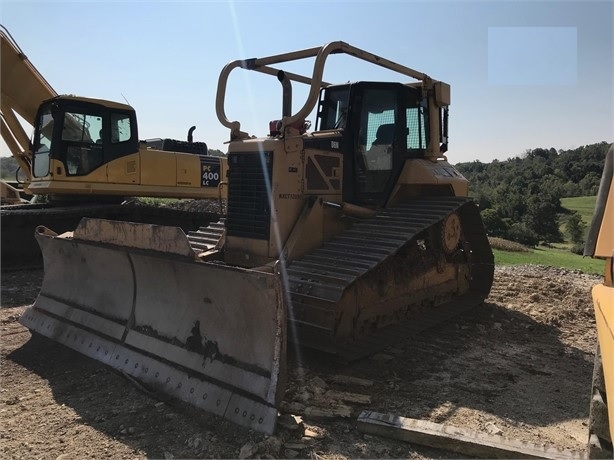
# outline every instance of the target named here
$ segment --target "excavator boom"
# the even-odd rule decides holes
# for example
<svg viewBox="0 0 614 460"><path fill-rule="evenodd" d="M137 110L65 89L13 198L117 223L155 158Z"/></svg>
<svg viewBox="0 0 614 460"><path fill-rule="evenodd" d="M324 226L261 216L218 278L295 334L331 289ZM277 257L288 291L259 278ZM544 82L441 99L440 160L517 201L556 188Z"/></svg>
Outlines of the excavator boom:
<svg viewBox="0 0 614 460"><path fill-rule="evenodd" d="M0 67L0 75L1 127L2 137L21 168L31 178L31 154L29 150L29 137L16 115L20 117L32 126L34 126L38 109L42 102L57 96L56 92L21 50L6 28L0 25L0 54L2 61Z"/></svg>

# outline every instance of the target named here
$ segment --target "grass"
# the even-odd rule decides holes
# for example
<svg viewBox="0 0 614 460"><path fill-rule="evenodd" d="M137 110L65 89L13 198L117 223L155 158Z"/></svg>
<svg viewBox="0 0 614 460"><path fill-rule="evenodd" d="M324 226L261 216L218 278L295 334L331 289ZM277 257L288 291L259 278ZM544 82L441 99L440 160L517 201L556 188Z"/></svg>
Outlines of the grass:
<svg viewBox="0 0 614 460"><path fill-rule="evenodd" d="M561 201L561 206L572 211L577 211L581 215L582 219L587 226L591 224L592 217L596 202L596 196L584 196L580 197L562 198Z"/></svg>
<svg viewBox="0 0 614 460"><path fill-rule="evenodd" d="M530 252L531 250L527 247L519 243L511 241L496 237L488 237L489 242L492 248L510 252Z"/></svg>
<svg viewBox="0 0 614 460"><path fill-rule="evenodd" d="M596 202L596 196L582 196L580 197L561 198L561 205L562 207L571 211L575 211L579 213L586 227L584 235L586 239L587 236ZM564 214L560 216L559 225L559 229L566 239L569 239L569 235L567 234L566 225L569 214Z"/></svg>
<svg viewBox="0 0 614 460"><path fill-rule="evenodd" d="M570 251L572 245L569 241L552 247L541 246L527 251L511 246L506 241L492 241L497 239L490 238L496 265L518 265L525 264L542 265L577 270L585 273L602 275L606 264L603 260L580 256ZM561 205L571 211L577 211L586 225L587 231L591 221L596 201L596 196L584 196L580 197L566 198L561 199ZM565 225L568 215L562 215L561 220L561 231L567 239Z"/></svg>
<svg viewBox="0 0 614 460"><path fill-rule="evenodd" d="M567 249L557 248L548 248L540 246L528 252L513 252L497 249L493 249L496 265L514 265L529 264L550 266L578 270L586 273L602 275L604 273L605 263L603 260L586 257L574 254Z"/></svg>

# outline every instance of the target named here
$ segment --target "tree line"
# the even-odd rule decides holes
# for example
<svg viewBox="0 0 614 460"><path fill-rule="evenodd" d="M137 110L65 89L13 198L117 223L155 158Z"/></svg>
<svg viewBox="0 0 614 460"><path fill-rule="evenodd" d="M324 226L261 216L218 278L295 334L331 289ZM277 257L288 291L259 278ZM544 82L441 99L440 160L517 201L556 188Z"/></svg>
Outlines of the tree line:
<svg viewBox="0 0 614 460"><path fill-rule="evenodd" d="M490 164L478 161L455 164L457 168L470 182L471 194L479 204L484 224L489 235L504 238L524 244L534 246L540 242L547 243L563 242L563 237L559 228L559 217L567 211L561 207L561 197L594 196L598 190L606 153L610 147L610 143L602 142L567 150L560 150L539 148L528 150L522 155L503 161L494 160ZM576 246L575 253L581 249L584 231L582 221L579 215L567 216L566 229Z"/></svg>

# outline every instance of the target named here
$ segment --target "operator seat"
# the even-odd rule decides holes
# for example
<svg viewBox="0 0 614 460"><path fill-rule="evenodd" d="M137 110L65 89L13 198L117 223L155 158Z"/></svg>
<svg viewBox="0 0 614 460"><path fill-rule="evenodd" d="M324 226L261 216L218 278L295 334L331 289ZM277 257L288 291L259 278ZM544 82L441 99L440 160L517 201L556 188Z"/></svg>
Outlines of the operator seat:
<svg viewBox="0 0 614 460"><path fill-rule="evenodd" d="M379 126L376 134L376 138L371 145L381 145L385 144L392 145L393 140L394 136L395 126L392 122L391 124L383 124Z"/></svg>
<svg viewBox="0 0 614 460"><path fill-rule="evenodd" d="M395 125L393 124L383 124L378 127L376 134L376 138L373 142L372 145L367 154L368 164L368 169L373 170L390 170L392 167L392 154L393 150L392 146L394 137Z"/></svg>

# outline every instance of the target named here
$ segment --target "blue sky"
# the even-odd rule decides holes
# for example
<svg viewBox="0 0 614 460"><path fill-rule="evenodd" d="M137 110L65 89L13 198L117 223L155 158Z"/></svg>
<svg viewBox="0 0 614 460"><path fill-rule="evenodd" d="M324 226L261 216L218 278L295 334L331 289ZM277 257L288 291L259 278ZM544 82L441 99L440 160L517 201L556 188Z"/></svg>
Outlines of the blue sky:
<svg viewBox="0 0 614 460"><path fill-rule="evenodd" d="M236 59L266 56L342 40L452 84L449 161L453 162L503 160L535 147L566 149L614 139L614 2L568 1L525 2L517 1L326 1L267 2L261 1L172 1L44 2L1 0L0 18L28 57L58 92L121 101L126 98L138 113L140 138L165 137L184 139L189 127L196 124L195 139L207 142L210 148L224 150L229 131L220 125L215 114L215 97L218 75L226 63ZM250 135L266 135L269 120L281 117L281 85L273 78L238 70L231 73L226 111L229 118L239 120ZM396 75L347 58L333 57L325 75L327 81L396 80ZM295 109L302 105L305 90L295 83ZM291 66L290 70L311 73L310 61Z"/></svg>

